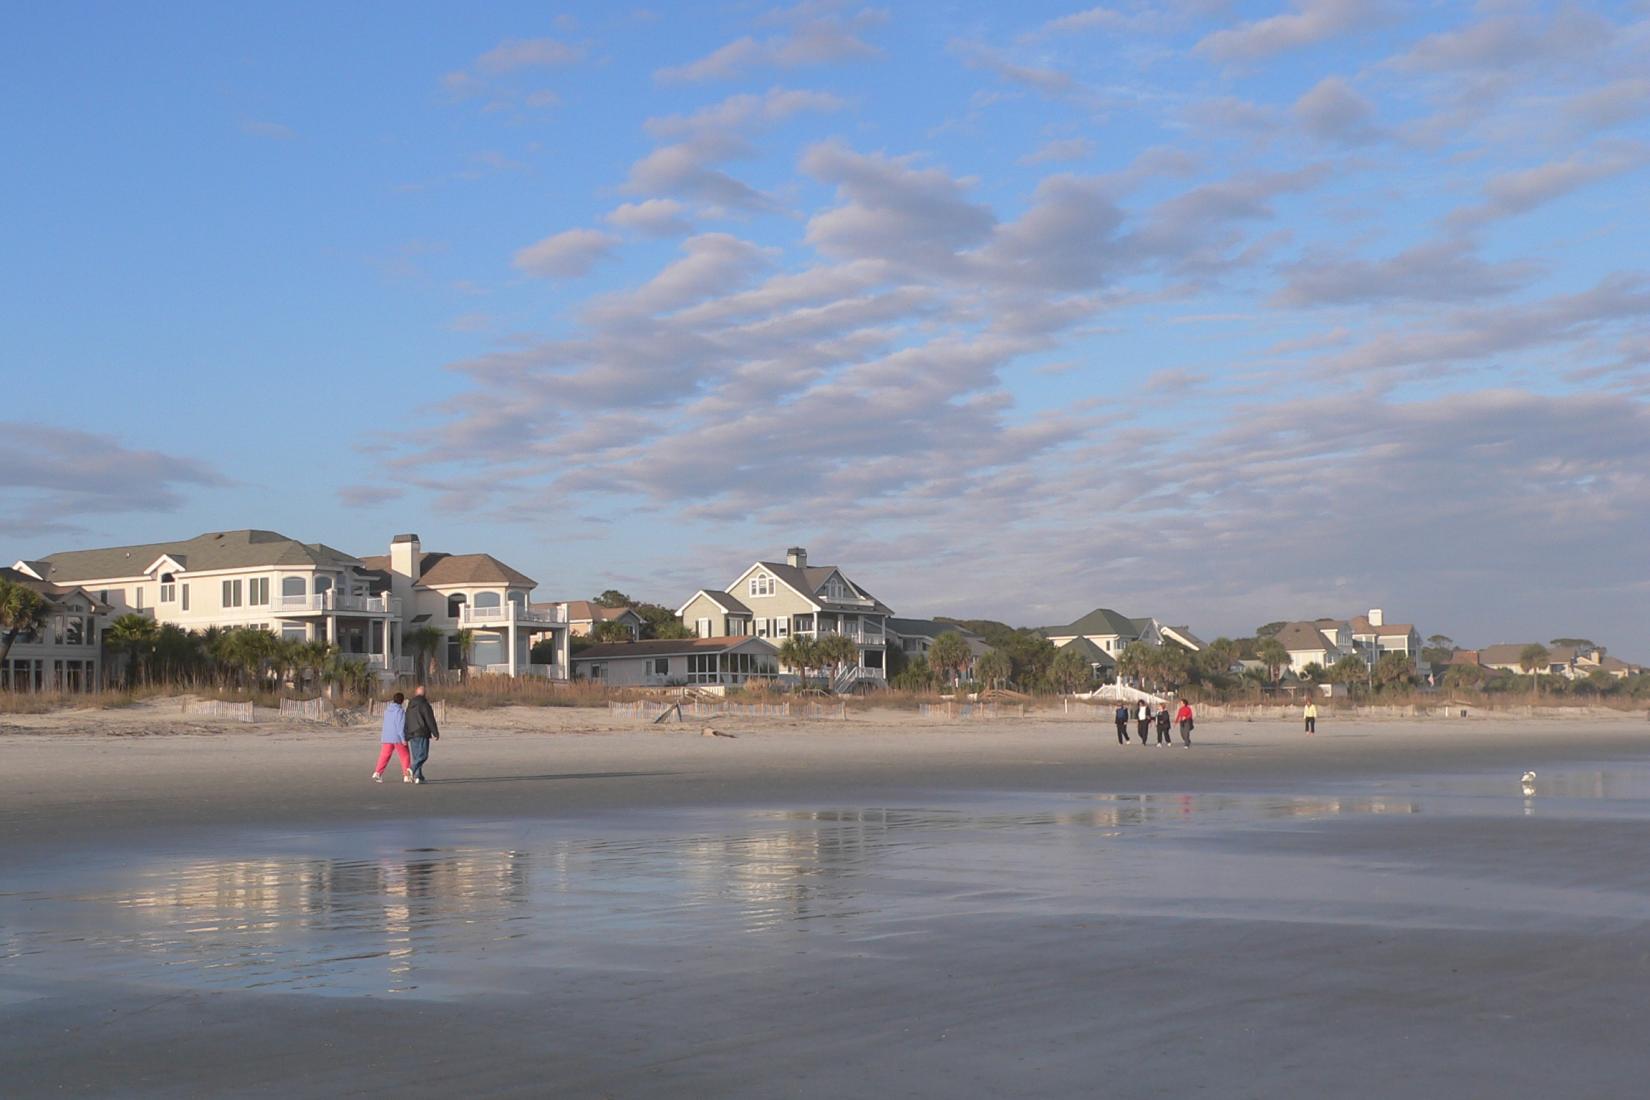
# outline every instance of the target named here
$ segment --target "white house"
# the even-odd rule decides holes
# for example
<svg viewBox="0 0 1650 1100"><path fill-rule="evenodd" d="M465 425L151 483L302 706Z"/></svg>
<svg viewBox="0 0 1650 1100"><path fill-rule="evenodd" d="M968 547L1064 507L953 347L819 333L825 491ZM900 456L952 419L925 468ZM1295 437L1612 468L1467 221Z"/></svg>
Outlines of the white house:
<svg viewBox="0 0 1650 1100"><path fill-rule="evenodd" d="M768 640L751 636L737 636L601 643L585 648L572 658L576 677L618 686L737 685L752 680L773 679L778 673L777 649Z"/></svg>
<svg viewBox="0 0 1650 1100"><path fill-rule="evenodd" d="M531 610L527 604L535 582L487 554L423 554L416 535L395 536L389 554L361 559L321 543L305 544L273 531L249 529L208 533L183 541L62 552L16 564L18 572L50 584L83 588L101 605L104 619L134 612L196 632L211 628L255 627L289 639L325 641L388 676L413 673L413 656L404 646L404 632L429 623L444 632L446 667L455 668L463 661L458 632L470 630L474 643L467 662L472 670L517 675L568 676L566 617ZM528 638L533 634L555 636L555 663L532 666Z"/></svg>
<svg viewBox="0 0 1650 1100"><path fill-rule="evenodd" d="M1131 619L1110 608L1097 608L1067 626L1044 628L1041 632L1058 648L1063 648L1079 639L1085 639L1103 654L1113 660L1130 644L1138 642L1149 645L1158 646L1163 644L1164 636L1157 621L1152 618Z"/></svg>
<svg viewBox="0 0 1650 1100"><path fill-rule="evenodd" d="M373 579L374 587L406 610L402 632L433 626L445 636L438 659L443 667L510 676L535 675L558 679L570 679L568 621L562 608L532 605L531 594L538 583L487 553L455 554L423 551L417 534L403 534L393 537L389 554L362 558L362 566ZM552 662L534 665L530 656L534 639L554 638ZM471 642L468 654L463 649L466 635Z"/></svg>

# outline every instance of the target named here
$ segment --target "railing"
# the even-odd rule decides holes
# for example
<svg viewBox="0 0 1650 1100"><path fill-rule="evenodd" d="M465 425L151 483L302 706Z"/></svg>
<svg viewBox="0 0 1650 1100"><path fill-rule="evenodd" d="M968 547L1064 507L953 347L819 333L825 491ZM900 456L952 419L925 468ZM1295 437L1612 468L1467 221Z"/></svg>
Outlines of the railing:
<svg viewBox="0 0 1650 1100"><path fill-rule="evenodd" d="M371 668L381 671L391 671L390 659L385 654L351 653L342 653L338 656L343 660L366 665ZM410 660L405 657L400 660ZM411 671L410 666L407 671Z"/></svg>
<svg viewBox="0 0 1650 1100"><path fill-rule="evenodd" d="M272 607L279 612L356 612L399 616L401 612L401 600L388 596L363 596L340 593L330 590L324 592L299 595L280 595L272 597Z"/></svg>
<svg viewBox="0 0 1650 1100"><path fill-rule="evenodd" d="M881 645L886 644L886 633L876 629L842 629L826 628L814 632L812 636L823 638L834 635L840 635L860 644Z"/></svg>
<svg viewBox="0 0 1650 1100"><path fill-rule="evenodd" d="M559 609L543 610L524 608L518 605L508 603L499 607L480 607L466 606L460 609L459 622L465 625L497 626L514 624L519 625L565 625L568 621L565 612Z"/></svg>

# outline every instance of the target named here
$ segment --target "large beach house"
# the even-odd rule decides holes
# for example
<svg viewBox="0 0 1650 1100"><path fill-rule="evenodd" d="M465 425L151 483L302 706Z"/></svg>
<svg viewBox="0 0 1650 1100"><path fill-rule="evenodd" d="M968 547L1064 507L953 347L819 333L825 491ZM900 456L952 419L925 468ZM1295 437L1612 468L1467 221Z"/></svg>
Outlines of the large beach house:
<svg viewBox="0 0 1650 1100"><path fill-rule="evenodd" d="M858 645L859 663L844 672L839 689L861 680L880 682L886 678L887 621L892 610L835 566L809 564L805 547L791 547L784 562L756 561L723 589L700 589L676 612L685 624L700 638L759 637L778 645L788 636L818 637L840 633Z"/></svg>
<svg viewBox="0 0 1650 1100"><path fill-rule="evenodd" d="M252 529L207 533L182 541L61 552L15 564L18 573L52 585L82 589L98 603L104 619L134 612L196 632L210 628L257 627L290 639L325 641L387 675L412 673L414 659L403 644L406 630L429 623L446 635L445 665L515 675L567 676L566 619L528 609L533 581L486 554L422 554L416 534L396 536L388 555L361 559L321 543L303 543L273 531ZM529 637L546 634L557 637L555 664L531 665ZM459 631L470 631L470 653L463 653Z"/></svg>

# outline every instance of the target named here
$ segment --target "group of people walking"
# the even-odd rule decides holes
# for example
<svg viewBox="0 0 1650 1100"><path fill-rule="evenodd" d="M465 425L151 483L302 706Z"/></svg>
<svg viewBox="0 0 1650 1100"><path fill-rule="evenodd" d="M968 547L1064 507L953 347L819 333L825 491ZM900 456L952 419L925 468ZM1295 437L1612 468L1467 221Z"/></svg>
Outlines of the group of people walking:
<svg viewBox="0 0 1650 1100"><path fill-rule="evenodd" d="M408 701L403 693L396 692L384 712L380 742L381 748L376 767L371 776L373 781L381 783L383 771L393 756L398 757L402 766L404 783L425 784L423 768L429 757L431 740L439 739L440 734L433 707L427 698L425 686L416 686L412 700Z"/></svg>
<svg viewBox="0 0 1650 1100"><path fill-rule="evenodd" d="M1172 744L1170 713L1166 702L1160 702L1155 713L1147 701L1142 698L1133 712L1140 744L1145 745L1154 728L1158 745ZM1183 699L1172 720L1178 727L1184 745L1189 747L1194 726L1194 714L1190 702ZM1114 713L1118 744L1130 744L1129 726L1131 707L1120 701Z"/></svg>

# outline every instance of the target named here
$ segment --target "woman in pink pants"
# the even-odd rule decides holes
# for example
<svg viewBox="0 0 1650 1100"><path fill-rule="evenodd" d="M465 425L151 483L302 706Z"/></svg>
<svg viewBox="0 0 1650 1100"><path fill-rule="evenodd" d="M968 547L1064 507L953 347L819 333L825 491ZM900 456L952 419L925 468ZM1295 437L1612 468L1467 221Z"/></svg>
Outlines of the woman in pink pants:
<svg viewBox="0 0 1650 1100"><path fill-rule="evenodd" d="M371 777L376 782L382 782L382 772L394 753L399 756L403 771L403 782L412 782L409 751L404 734L405 715L404 706L405 696L400 692L396 692L391 703L385 707L381 736L381 750L376 767Z"/></svg>

